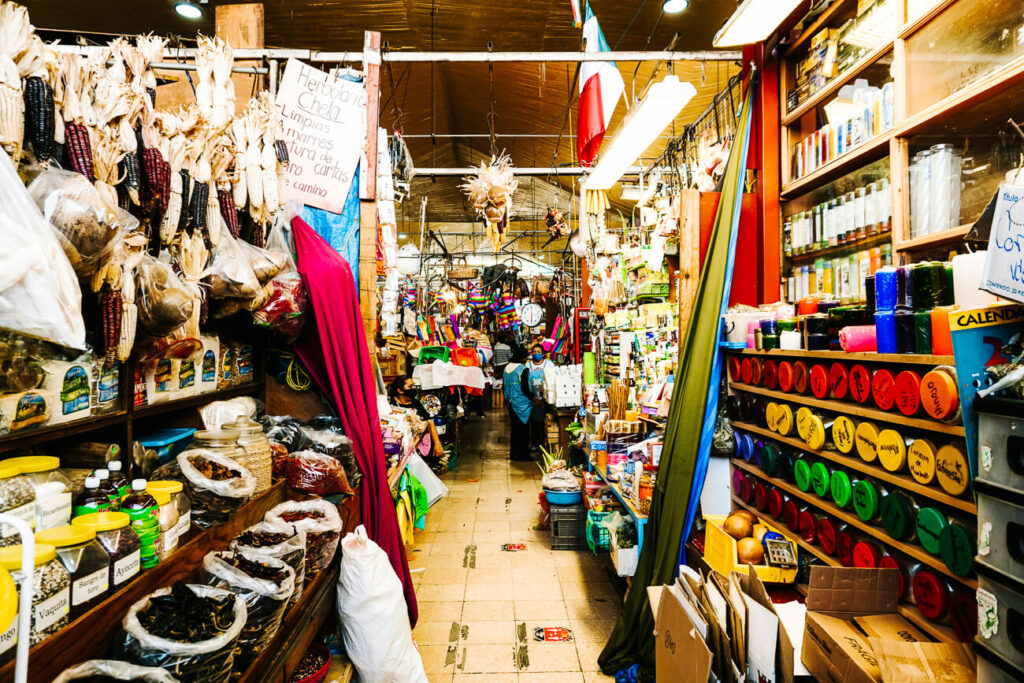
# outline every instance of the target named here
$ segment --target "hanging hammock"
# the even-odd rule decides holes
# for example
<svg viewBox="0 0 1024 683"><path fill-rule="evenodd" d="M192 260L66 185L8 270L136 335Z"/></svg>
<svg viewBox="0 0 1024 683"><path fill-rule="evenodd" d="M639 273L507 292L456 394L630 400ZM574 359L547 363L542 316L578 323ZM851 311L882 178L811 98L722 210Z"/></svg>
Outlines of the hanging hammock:
<svg viewBox="0 0 1024 683"><path fill-rule="evenodd" d="M754 80L748 87L737 129L737 138L728 161L722 194L686 335L681 345L675 389L671 403L659 473L638 566L621 614L610 638L597 661L608 676L639 663L639 681L653 681L655 672L654 619L645 587L672 583L677 575L681 546L688 535L706 471L717 406L717 391L721 374L719 343L721 318L725 312L729 295L747 159Z"/></svg>

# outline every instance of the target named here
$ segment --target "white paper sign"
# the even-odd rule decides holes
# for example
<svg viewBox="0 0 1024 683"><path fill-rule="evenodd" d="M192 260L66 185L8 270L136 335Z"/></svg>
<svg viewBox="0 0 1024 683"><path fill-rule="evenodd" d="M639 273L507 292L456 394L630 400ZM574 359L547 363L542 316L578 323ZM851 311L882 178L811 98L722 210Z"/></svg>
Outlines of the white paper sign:
<svg viewBox="0 0 1024 683"><path fill-rule="evenodd" d="M1019 302L1024 302L1024 186L1000 185L993 217L986 262L980 288L1004 298Z"/></svg>
<svg viewBox="0 0 1024 683"><path fill-rule="evenodd" d="M362 84L338 78L295 59L289 59L276 98L290 159L286 174L288 199L336 213L342 212L364 145L366 132L366 93Z"/></svg>

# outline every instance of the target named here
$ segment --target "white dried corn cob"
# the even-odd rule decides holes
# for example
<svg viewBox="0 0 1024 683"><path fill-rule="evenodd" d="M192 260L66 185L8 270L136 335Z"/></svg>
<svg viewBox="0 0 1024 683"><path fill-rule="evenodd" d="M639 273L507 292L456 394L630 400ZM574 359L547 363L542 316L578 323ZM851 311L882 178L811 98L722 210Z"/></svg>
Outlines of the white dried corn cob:
<svg viewBox="0 0 1024 683"><path fill-rule="evenodd" d="M0 145L10 156L16 169L21 161L22 142L24 135L24 101L22 91L0 82Z"/></svg>
<svg viewBox="0 0 1024 683"><path fill-rule="evenodd" d="M211 244L215 246L219 243L222 231L224 227L223 219L220 213L220 207L217 195L216 184L212 181L208 182L209 188L209 193L207 203L207 227Z"/></svg>
<svg viewBox="0 0 1024 683"><path fill-rule="evenodd" d="M117 353L118 360L123 362L128 360L134 343L136 332L138 313L137 305L124 300L122 306L122 317L120 337L118 342Z"/></svg>
<svg viewBox="0 0 1024 683"><path fill-rule="evenodd" d="M170 182L171 193L168 201L168 205L160 227L160 237L162 244L166 245L172 241L176 233L179 222L182 205L182 199L183 183L180 173L171 171Z"/></svg>

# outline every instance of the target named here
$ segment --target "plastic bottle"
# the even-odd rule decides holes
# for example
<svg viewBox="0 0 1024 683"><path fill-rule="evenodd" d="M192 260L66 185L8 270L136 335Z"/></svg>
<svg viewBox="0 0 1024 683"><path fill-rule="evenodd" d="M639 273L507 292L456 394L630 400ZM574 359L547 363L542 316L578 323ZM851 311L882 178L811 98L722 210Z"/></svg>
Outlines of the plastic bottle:
<svg viewBox="0 0 1024 683"><path fill-rule="evenodd" d="M141 546L141 564L144 569L149 569L157 565L159 561L158 550L163 543L159 521L159 505L156 499L146 491L147 483L146 479L134 479L132 483L132 492L121 501L121 511L127 514L131 522L131 526L139 538Z"/></svg>
<svg viewBox="0 0 1024 683"><path fill-rule="evenodd" d="M85 477L84 488L75 499L72 508L72 517L77 517L81 515L108 510L110 507L110 501L107 493L99 489L100 481L98 477L93 476Z"/></svg>
<svg viewBox="0 0 1024 683"><path fill-rule="evenodd" d="M131 482L122 470L122 463L119 461L112 461L107 463L110 474L110 479L114 484L118 491L118 495L119 499L123 498L131 492Z"/></svg>
<svg viewBox="0 0 1024 683"><path fill-rule="evenodd" d="M95 470L93 474L99 481L99 490L107 495L110 504L108 510L115 511L119 510L121 497L116 485L110 478L110 471L104 468Z"/></svg>

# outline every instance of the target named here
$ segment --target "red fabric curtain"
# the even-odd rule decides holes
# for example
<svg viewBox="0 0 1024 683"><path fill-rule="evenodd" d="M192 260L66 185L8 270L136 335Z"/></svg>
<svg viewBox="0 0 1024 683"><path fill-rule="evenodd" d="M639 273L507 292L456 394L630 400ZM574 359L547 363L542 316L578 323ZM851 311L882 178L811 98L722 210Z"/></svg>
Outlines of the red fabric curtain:
<svg viewBox="0 0 1024 683"><path fill-rule="evenodd" d="M376 400L376 390L360 312L358 292L349 264L308 225L298 216L292 222L298 267L308 291L313 315L294 349L325 395L331 397L348 436L363 474L361 504L362 520L369 536L386 552L397 575L402 581L411 624L415 626L418 610L413 586L388 482Z"/></svg>

